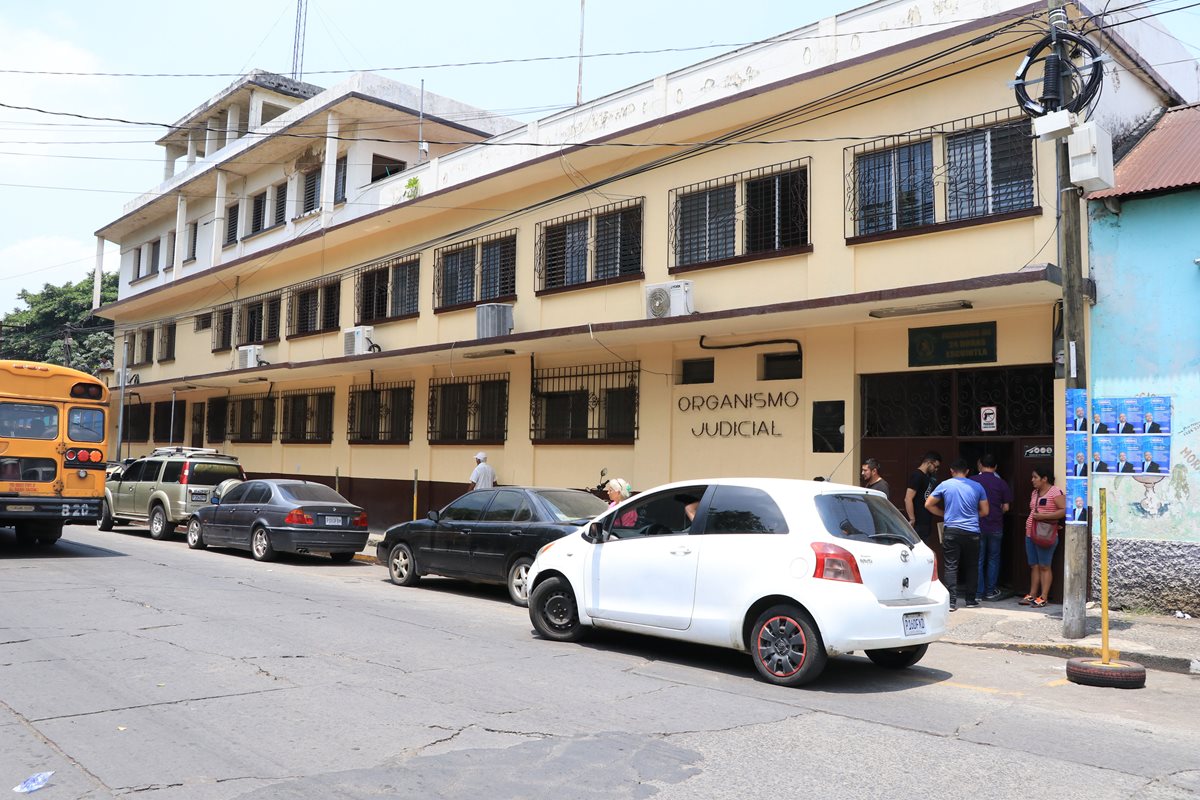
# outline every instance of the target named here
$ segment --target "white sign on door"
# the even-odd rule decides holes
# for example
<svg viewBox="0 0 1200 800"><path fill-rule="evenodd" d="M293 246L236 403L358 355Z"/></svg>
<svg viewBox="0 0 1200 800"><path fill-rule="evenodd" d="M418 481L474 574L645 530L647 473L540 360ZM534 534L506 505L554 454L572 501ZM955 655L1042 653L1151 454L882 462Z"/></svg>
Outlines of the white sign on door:
<svg viewBox="0 0 1200 800"><path fill-rule="evenodd" d="M996 432L998 429L998 407L994 406L985 406L980 408L980 430L983 432Z"/></svg>

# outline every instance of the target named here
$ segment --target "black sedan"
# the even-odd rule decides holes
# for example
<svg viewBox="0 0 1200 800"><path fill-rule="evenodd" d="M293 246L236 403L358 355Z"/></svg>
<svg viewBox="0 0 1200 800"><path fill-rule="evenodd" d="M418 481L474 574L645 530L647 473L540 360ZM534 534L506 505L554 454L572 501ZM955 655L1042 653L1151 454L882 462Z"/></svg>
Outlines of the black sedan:
<svg viewBox="0 0 1200 800"><path fill-rule="evenodd" d="M527 604L526 576L534 557L542 546L572 532L607 509L607 503L590 493L573 489L502 487L468 492L439 511L430 511L426 518L390 527L377 547L378 560L388 565L392 583L403 586L411 586L423 575L434 574L486 583L506 583L512 602L522 606Z"/></svg>
<svg viewBox="0 0 1200 800"><path fill-rule="evenodd" d="M270 561L280 552L308 553L325 551L334 561L347 562L365 546L368 537L367 516L362 508L352 504L329 486L298 480L248 480L225 489L223 494L214 493L213 504L200 508L187 525L187 541L189 548L228 547L249 550L257 561Z"/></svg>

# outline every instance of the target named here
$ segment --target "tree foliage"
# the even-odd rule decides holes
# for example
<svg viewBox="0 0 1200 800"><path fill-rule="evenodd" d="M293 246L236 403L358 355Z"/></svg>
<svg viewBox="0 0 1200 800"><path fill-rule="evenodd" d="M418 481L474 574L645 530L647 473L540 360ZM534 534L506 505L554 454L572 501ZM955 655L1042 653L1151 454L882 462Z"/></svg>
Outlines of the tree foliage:
<svg viewBox="0 0 1200 800"><path fill-rule="evenodd" d="M93 280L90 274L76 283L66 283L60 286L45 284L41 291L21 290L18 297L25 307L15 309L4 316L0 330L0 357L63 364L95 375L103 363L111 365L113 358L113 322L92 315ZM111 303L117 299L118 277L116 273L105 273L102 278L101 303Z"/></svg>

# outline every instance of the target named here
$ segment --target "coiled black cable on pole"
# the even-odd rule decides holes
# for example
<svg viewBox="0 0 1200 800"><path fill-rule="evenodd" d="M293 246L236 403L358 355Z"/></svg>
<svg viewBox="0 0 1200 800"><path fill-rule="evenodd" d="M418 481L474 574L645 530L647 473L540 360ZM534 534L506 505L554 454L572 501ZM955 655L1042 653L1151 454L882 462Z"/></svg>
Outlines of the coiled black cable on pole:
<svg viewBox="0 0 1200 800"><path fill-rule="evenodd" d="M1059 30L1045 36L1031 47L1015 73L1014 89L1018 105L1031 116L1040 116L1063 109L1075 114L1087 107L1100 89L1103 78L1103 70L1100 64L1100 49L1085 37L1066 31ZM1060 40L1072 43L1075 48L1085 52L1091 68L1087 78L1077 94L1066 102L1062 102L1059 83L1062 69L1068 69L1080 74L1080 70L1069 60L1060 60L1056 46ZM1048 49L1044 59L1043 94L1039 100L1032 99L1027 92L1026 75L1030 67Z"/></svg>

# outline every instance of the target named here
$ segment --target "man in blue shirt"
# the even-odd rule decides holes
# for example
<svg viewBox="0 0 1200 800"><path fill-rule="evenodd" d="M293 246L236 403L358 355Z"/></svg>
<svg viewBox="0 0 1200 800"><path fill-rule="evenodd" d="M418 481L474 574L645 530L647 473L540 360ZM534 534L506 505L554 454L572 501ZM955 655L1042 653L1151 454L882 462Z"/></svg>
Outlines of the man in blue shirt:
<svg viewBox="0 0 1200 800"><path fill-rule="evenodd" d="M950 465L951 478L937 485L924 505L934 515L944 517L943 548L945 582L949 592L950 611L956 611L958 569L961 561L965 570L965 599L967 607L978 606L977 591L979 554L980 518L988 515L990 510L986 494L982 486L966 478L971 468L965 459L959 458Z"/></svg>
<svg viewBox="0 0 1200 800"><path fill-rule="evenodd" d="M998 581L1003 533L1003 517L1009 510L1013 499L1012 492L1007 482L997 474L997 458L989 453L981 456L978 461L979 473L969 479L983 487L988 500L989 514L980 521L981 534L980 542L979 576L977 590L988 601L998 600L1002 595L998 587Z"/></svg>

